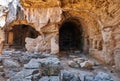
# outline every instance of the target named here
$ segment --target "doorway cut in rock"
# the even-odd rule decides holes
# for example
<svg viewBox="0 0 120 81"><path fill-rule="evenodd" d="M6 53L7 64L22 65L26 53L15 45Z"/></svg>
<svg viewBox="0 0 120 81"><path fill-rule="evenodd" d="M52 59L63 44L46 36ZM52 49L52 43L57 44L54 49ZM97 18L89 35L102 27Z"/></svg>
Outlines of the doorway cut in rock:
<svg viewBox="0 0 120 81"><path fill-rule="evenodd" d="M37 38L39 34L39 32L38 32L32 27L29 25L22 24L18 25L14 25L13 27L9 32L9 36L8 43L9 41L9 46L16 49L24 49L25 47L25 38L28 37L33 38Z"/></svg>
<svg viewBox="0 0 120 81"><path fill-rule="evenodd" d="M75 51L76 50L83 51L83 44L84 46L83 38L82 33L83 35L82 31L83 33L82 27L79 21L72 19L67 19L69 20L65 20L65 23L64 21L59 30L59 47L60 49L58 50L63 51L71 51L71 50Z"/></svg>

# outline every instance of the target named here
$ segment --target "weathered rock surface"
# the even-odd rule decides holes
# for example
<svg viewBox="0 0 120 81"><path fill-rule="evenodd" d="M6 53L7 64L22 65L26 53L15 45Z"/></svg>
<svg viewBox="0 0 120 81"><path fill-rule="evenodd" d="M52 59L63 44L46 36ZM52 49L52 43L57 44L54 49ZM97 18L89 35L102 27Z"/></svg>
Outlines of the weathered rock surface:
<svg viewBox="0 0 120 81"><path fill-rule="evenodd" d="M26 64L25 63L24 68L29 69L39 69L40 65L41 66L38 59L31 59L28 64Z"/></svg>
<svg viewBox="0 0 120 81"><path fill-rule="evenodd" d="M46 77L42 77L39 81L49 81L49 77L47 75Z"/></svg>
<svg viewBox="0 0 120 81"><path fill-rule="evenodd" d="M78 75L70 72L68 71L62 71L61 74L61 81L81 81Z"/></svg>
<svg viewBox="0 0 120 81"><path fill-rule="evenodd" d="M43 77L38 81L60 81L59 76L49 76L51 77L45 76L47 77Z"/></svg>
<svg viewBox="0 0 120 81"><path fill-rule="evenodd" d="M22 53L22 52L19 52L19 51L12 51L12 53L10 55L9 52L5 53L4 55L1 55L2 56L1 58L3 59L1 59L1 62L4 61L5 59L10 59L11 58L14 61L15 60L15 63L17 61L17 63L20 63L20 65L22 65L22 66L20 66L19 70L17 67L14 67L14 68L8 68L8 67L5 67L3 68L3 66L2 63L0 63L0 66L1 66L0 69L1 69L0 74L1 75L0 80L5 81L3 80L4 78L7 77L8 80L6 80L6 81L44 81L45 80L45 81L84 81L85 80L85 81L99 81L100 80L101 81L101 79L104 81L103 78L105 79L105 81L108 81L106 79L108 79L107 77L109 76L110 77L108 74L104 73L98 73L97 75L93 75L94 73L92 73L93 72L93 70L87 70L87 69L84 70L84 69L81 69L80 66L78 68L70 68L70 67L68 67L66 68L66 65L68 65L68 64L70 60L65 60L65 63L66 65L63 65L64 63L63 63L63 59L61 59L59 60L57 56L53 54L53 55L49 55L45 53L33 53L33 54L32 53L27 53L27 52L25 53L25 52ZM24 61L15 60L15 59L18 59L18 57L17 56L19 56L19 58L23 58L24 57L24 53L26 56L25 57L27 57L30 58L29 62L28 62L24 64ZM79 62L77 62L78 61L81 60L81 58L77 58L77 59L79 59L79 60L75 60L75 62L77 62L76 64L79 63ZM89 75L92 74L93 77L90 76L87 76ZM84 61L82 63L86 61L85 59L82 59L82 60L85 60L85 61ZM74 62L74 60L71 60L71 62ZM36 58L38 56L38 58ZM95 78L97 79L95 80ZM112 79L110 79L112 81ZM117 80L114 80L117 81ZM81 63L81 61L80 62ZM89 74L87 75L87 74ZM100 74L98 75L98 74ZM6 76L4 77L4 76ZM4 56L5 55L5 56ZM6 56L7 56L7 57ZM9 57L8 57L9 56ZM22 56L23 56L23 57ZM76 58L76 57L75 57ZM27 59L27 58L26 58ZM61 60L62 60L62 61ZM23 63L22 62L23 62ZM62 63L62 64L61 63ZM78 64L79 65L79 64ZM61 66L62 66L62 67ZM79 69L78 68L79 68ZM99 72L99 71L98 71ZM103 75L103 76L102 76ZM2 78L3 77L3 78ZM106 77L106 78L105 77ZM94 79L93 78L94 78ZM100 79L101 78L101 79ZM93 79L93 80L92 80ZM109 81L109 80L108 80ZM119 80L118 81L119 81Z"/></svg>
<svg viewBox="0 0 120 81"><path fill-rule="evenodd" d="M94 80L97 81L113 81L113 80L109 75L109 74L102 72L100 72L96 75Z"/></svg>
<svg viewBox="0 0 120 81"><path fill-rule="evenodd" d="M87 75L84 77L84 81L114 81L109 75L109 74L103 72L99 72L96 76L92 75Z"/></svg>
<svg viewBox="0 0 120 81"><path fill-rule="evenodd" d="M4 31L0 28L0 55L2 53L3 49L3 43L5 39Z"/></svg>
<svg viewBox="0 0 120 81"><path fill-rule="evenodd" d="M114 52L116 52L115 55L114 60L115 58L115 63L116 69L120 70L120 62L119 64L120 60L120 50L118 49Z"/></svg>
<svg viewBox="0 0 120 81"><path fill-rule="evenodd" d="M39 52L43 51L43 52L47 49L51 50L50 49L50 45L48 45L47 41L50 40L50 36L49 38L45 38L41 36L38 36L36 39L28 38L25 39L27 51L30 52Z"/></svg>
<svg viewBox="0 0 120 81"><path fill-rule="evenodd" d="M69 61L68 64L69 66L75 68L79 68L79 64L77 64L77 63L73 61Z"/></svg>
<svg viewBox="0 0 120 81"><path fill-rule="evenodd" d="M59 75L61 68L60 62L58 58L53 57L50 57L43 59L39 62L41 63L40 70L42 73L42 75L47 76L55 76Z"/></svg>
<svg viewBox="0 0 120 81"><path fill-rule="evenodd" d="M78 64L79 64L85 61L85 59L83 58L76 58L72 60L77 63Z"/></svg>
<svg viewBox="0 0 120 81"><path fill-rule="evenodd" d="M92 69L93 65L94 64L90 61L83 58L74 58L73 60L68 62L68 64L70 67L77 68L81 68L88 69Z"/></svg>
<svg viewBox="0 0 120 81"><path fill-rule="evenodd" d="M43 81L47 81L47 78L42 76L52 76L48 78L48 81L60 81L58 76L60 73L61 67L59 59L55 56L50 56L52 57L40 58L42 59L38 58L38 59L33 58L26 64L24 64L24 66L22 70L15 74L13 75L15 76L10 76L10 80L9 78L8 81L20 81L18 80L23 81L40 81L38 80L42 81L45 80ZM42 77L44 78L41 78Z"/></svg>
<svg viewBox="0 0 120 81"><path fill-rule="evenodd" d="M16 76L11 77L8 81L31 81L32 77L32 75L35 75L32 73L37 72L38 74L38 70L34 69L24 69L22 70L15 75Z"/></svg>
<svg viewBox="0 0 120 81"><path fill-rule="evenodd" d="M66 22L73 25L72 27L78 29L81 35L81 37L75 34L71 39L77 40L82 39L80 40L83 42L70 42L82 46L80 49L86 53L92 54L91 55L104 63L112 65L115 64L115 66L118 70L120 69L120 65L119 61L120 57L120 51L119 53L120 47L120 13L120 0L0 0L0 53L1 55L3 49L3 45L5 45L5 49L7 44L9 49L10 48L16 44L13 43L17 42L16 46L15 47L20 45L23 47L21 48L26 48L28 52L42 52L57 53L62 50L58 49L61 48L59 43L60 31L61 26L65 27L64 23ZM18 54L12 56L8 56L12 54L10 53L6 53L6 57L11 58L16 61L6 61L2 59L3 61L3 65L6 67L12 67L16 68L21 66L19 64L20 62L23 66L26 62L25 68L29 69L34 68L38 68L38 62L29 61L34 57L35 60L37 58L41 56L24 55ZM20 36L20 39L15 40L15 33L13 30L15 25L24 25L22 24L32 26L35 30L39 32L39 36L37 38L26 38L26 40L21 40L26 34L22 36L18 34ZM48 73L50 75L54 75L52 74L58 75L58 73L60 73L55 71L59 71L58 68L59 64L55 64L49 60L51 62L44 61L43 63L40 61L39 63L43 65L39 67L44 69L42 70L41 70L47 77ZM86 68L88 69L92 68L92 63L78 59L73 61L69 62L69 65L73 67L78 67L78 65L82 67L82 68ZM47 71L45 70L49 68L52 70ZM55 73L51 68L52 68L54 67ZM74 39L73 37L75 37L79 39ZM32 37L33 34L31 32L31 37ZM21 41L25 43L21 44ZM62 36L66 36L65 34ZM24 26L23 29L21 30L24 30ZM71 31L70 34L72 33ZM64 40L63 38L62 41ZM27 45L22 45L25 44Z"/></svg>
<svg viewBox="0 0 120 81"><path fill-rule="evenodd" d="M32 0L1 0L0 7L0 27L6 27L5 32L9 33L7 34L5 42L5 43L9 42L8 43L10 46L14 41L13 36L14 38L14 33L10 31L13 29L14 25L18 25L23 24L32 26L32 27L40 33L39 38L40 36L40 39L36 38L34 39L30 38L30 39L26 41L26 47L27 51L33 52L42 51L48 51L52 53L58 53L59 49L59 30L63 23L61 23L66 21L69 22L74 22L78 25L80 24L79 28L85 30L83 35L84 45L82 49L86 52L94 55L94 56L108 64L113 64L115 63L114 56L115 50L112 49L116 49L120 44L119 42L120 34L119 36L120 14L120 10L119 6L120 2L119 0L112 1L110 0L106 1L102 0L100 1L92 0L94 1L89 0L85 1L75 0L66 0L62 1L58 0ZM55 41L54 38L53 40L54 36L58 37ZM110 59L105 59L108 57ZM81 33L84 31L80 31ZM0 45L0 46L4 46L2 45Z"/></svg>
<svg viewBox="0 0 120 81"><path fill-rule="evenodd" d="M84 81L94 81L95 76L91 75L88 75L84 76Z"/></svg>
<svg viewBox="0 0 120 81"><path fill-rule="evenodd" d="M51 38L51 52L52 54L56 54L59 53L59 45L58 45L56 40L55 37L55 36Z"/></svg>
<svg viewBox="0 0 120 81"><path fill-rule="evenodd" d="M80 67L83 68L90 69L94 66L93 65L90 61L85 61L82 63L80 63Z"/></svg>
<svg viewBox="0 0 120 81"><path fill-rule="evenodd" d="M3 62L3 66L7 68L19 68L20 66L20 65L17 61L10 59L4 59Z"/></svg>

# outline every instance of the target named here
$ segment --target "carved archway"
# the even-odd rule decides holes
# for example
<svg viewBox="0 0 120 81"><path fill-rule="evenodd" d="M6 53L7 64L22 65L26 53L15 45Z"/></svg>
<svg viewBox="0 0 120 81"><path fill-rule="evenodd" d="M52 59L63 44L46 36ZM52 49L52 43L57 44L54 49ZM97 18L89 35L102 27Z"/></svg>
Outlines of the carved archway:
<svg viewBox="0 0 120 81"><path fill-rule="evenodd" d="M75 18L69 18L65 20L62 24L59 30L59 50L61 51L65 51L78 50L83 51L84 42L83 31L82 26L79 21Z"/></svg>
<svg viewBox="0 0 120 81"><path fill-rule="evenodd" d="M25 38L28 37L33 38L37 38L39 34L39 32L37 32L34 28L29 25L21 24L17 25L14 25L10 31L9 29L8 42L9 46L13 48L17 49L21 48L20 49L25 47Z"/></svg>

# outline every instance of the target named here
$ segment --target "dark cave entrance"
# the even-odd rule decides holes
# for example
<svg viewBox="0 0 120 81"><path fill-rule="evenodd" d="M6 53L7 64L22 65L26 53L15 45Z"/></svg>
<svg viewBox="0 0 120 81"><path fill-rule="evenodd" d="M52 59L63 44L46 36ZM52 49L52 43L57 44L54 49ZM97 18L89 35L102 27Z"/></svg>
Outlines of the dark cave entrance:
<svg viewBox="0 0 120 81"><path fill-rule="evenodd" d="M82 28L80 24L80 23L72 21L72 20L68 21L67 21L63 23L59 30L59 50L62 51L71 51L71 50L75 51L76 50L83 51L83 39L82 32Z"/></svg>
<svg viewBox="0 0 120 81"><path fill-rule="evenodd" d="M23 25L25 24L20 25L14 25L12 29L13 30L11 30L8 32L13 34L13 35L8 37L13 40L9 40L11 41L10 44L11 47L16 49L20 49L25 48L25 38L28 37L33 38L37 38L39 34L39 32L37 32L34 28L29 25Z"/></svg>

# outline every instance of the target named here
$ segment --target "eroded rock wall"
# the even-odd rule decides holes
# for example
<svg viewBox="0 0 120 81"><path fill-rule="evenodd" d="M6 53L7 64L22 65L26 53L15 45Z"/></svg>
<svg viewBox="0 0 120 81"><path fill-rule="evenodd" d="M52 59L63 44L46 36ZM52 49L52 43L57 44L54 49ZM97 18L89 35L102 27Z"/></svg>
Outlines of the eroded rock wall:
<svg viewBox="0 0 120 81"><path fill-rule="evenodd" d="M84 49L97 58L109 64L113 64L115 63L117 67L119 67L118 58L119 54L118 50L120 46L119 38L120 38L119 32L120 12L120 0L21 0L19 4L19 0L1 0L0 13L0 26L2 27L6 24L11 30L13 26L17 24L25 24L30 25L37 30L40 34L40 36L35 39L27 38L26 39L26 49L29 51L44 51L48 50L51 52L57 51L58 53L59 48L58 44L59 32L59 28L62 24L67 18L74 17L78 19L84 31L83 36L84 34ZM6 12L7 12L9 13L7 15ZM4 15L5 12L6 15ZM33 47L33 48L30 47L34 46ZM56 36L55 38L53 37ZM35 47L34 45L35 42Z"/></svg>

